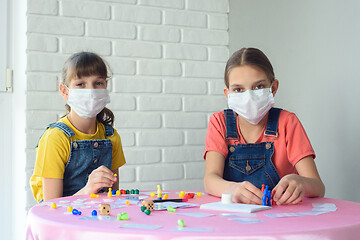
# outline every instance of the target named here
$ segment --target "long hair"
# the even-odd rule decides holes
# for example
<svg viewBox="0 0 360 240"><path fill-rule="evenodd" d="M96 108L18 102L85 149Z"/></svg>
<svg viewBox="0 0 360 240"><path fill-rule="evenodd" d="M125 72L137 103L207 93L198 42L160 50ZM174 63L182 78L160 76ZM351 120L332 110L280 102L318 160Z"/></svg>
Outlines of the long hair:
<svg viewBox="0 0 360 240"><path fill-rule="evenodd" d="M271 63L267 57L261 50L254 48L243 48L239 50L235 52L234 52L227 62L225 69L224 80L226 87L229 88L229 75L231 70L235 67L237 67L245 65L255 66L259 68L264 71L265 75L266 74L270 81L272 83L275 79L274 71Z"/></svg>
<svg viewBox="0 0 360 240"><path fill-rule="evenodd" d="M110 77L108 71L112 72L104 61L100 56L94 53L90 52L80 52L74 54L66 61L62 70L62 83L68 86L70 81L72 79L96 75L100 76L100 77L108 80ZM109 125L113 126L114 120L114 115L111 110L105 107L96 117L99 122ZM66 103L65 107L67 114L71 111L71 107Z"/></svg>

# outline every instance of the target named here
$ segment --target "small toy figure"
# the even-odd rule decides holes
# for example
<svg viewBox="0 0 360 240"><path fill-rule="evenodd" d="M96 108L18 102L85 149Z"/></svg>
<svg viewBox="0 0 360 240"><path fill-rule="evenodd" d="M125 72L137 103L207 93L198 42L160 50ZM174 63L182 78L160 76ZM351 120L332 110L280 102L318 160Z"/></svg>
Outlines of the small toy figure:
<svg viewBox="0 0 360 240"><path fill-rule="evenodd" d="M263 190L262 205L265 206L271 206L271 198L272 198L271 194L271 190L268 189L268 185L266 185L264 191Z"/></svg>
<svg viewBox="0 0 360 240"><path fill-rule="evenodd" d="M162 198L162 193L161 186L159 185L157 185L157 197L160 201Z"/></svg>
<svg viewBox="0 0 360 240"><path fill-rule="evenodd" d="M143 201L142 204L142 206L146 207L144 208L149 210L152 211L154 210L154 202L152 201Z"/></svg>
<svg viewBox="0 0 360 240"><path fill-rule="evenodd" d="M100 204L98 208L100 216L101 215L110 215L111 208L109 204Z"/></svg>

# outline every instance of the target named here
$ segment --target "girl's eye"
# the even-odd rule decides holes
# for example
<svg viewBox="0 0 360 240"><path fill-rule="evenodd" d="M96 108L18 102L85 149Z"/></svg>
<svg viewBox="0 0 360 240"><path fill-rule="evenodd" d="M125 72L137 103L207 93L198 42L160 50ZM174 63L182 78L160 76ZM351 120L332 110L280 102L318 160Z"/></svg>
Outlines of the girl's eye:
<svg viewBox="0 0 360 240"><path fill-rule="evenodd" d="M100 86L104 85L104 82L100 81L95 83L97 84L96 85Z"/></svg>
<svg viewBox="0 0 360 240"><path fill-rule="evenodd" d="M265 88L264 87L264 85L262 84L260 84L256 86L255 89L256 90Z"/></svg>
<svg viewBox="0 0 360 240"><path fill-rule="evenodd" d="M242 92L244 90L240 88L236 88L232 90L237 93L239 92Z"/></svg>
<svg viewBox="0 0 360 240"><path fill-rule="evenodd" d="M76 86L79 87L83 87L84 85L84 83L77 83Z"/></svg>

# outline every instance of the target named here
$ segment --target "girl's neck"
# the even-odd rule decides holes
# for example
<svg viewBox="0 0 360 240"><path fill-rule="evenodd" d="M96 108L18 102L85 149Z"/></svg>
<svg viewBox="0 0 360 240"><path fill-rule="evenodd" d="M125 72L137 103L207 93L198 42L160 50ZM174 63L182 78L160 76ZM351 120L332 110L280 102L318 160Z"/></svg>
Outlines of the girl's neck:
<svg viewBox="0 0 360 240"><path fill-rule="evenodd" d="M96 117L88 119L82 118L78 116L75 112L71 110L67 117L71 124L78 130L83 133L88 134L95 134L97 130Z"/></svg>
<svg viewBox="0 0 360 240"><path fill-rule="evenodd" d="M239 118L239 127L240 133L247 144L248 143L255 143L260 137L263 131L268 115L267 113L260 122L256 125L254 125L245 120L244 118L240 117Z"/></svg>

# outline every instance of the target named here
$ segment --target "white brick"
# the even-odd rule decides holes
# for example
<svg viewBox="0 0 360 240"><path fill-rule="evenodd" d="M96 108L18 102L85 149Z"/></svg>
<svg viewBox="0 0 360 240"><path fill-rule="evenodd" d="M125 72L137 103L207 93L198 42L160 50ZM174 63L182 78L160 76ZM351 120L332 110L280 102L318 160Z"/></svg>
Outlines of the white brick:
<svg viewBox="0 0 360 240"><path fill-rule="evenodd" d="M144 111L152 111L156 110L163 111L172 111L181 110L182 106L182 101L180 97L168 96L152 96L148 95L150 96L141 96L138 98L138 102L139 110Z"/></svg>
<svg viewBox="0 0 360 240"><path fill-rule="evenodd" d="M56 37L52 37L39 35L34 35L32 34L27 37L27 49L30 50L46 52L54 52L58 51L58 40Z"/></svg>
<svg viewBox="0 0 360 240"><path fill-rule="evenodd" d="M111 98L111 102L107 105L108 108L114 111L125 110L135 110L136 106L136 102L135 97L131 96L123 96L119 94L110 94Z"/></svg>
<svg viewBox="0 0 360 240"><path fill-rule="evenodd" d="M140 132L138 137L140 147L141 146L178 146L183 144L184 142L184 137L182 132L180 131L174 131L168 130L166 131L144 131Z"/></svg>
<svg viewBox="0 0 360 240"><path fill-rule="evenodd" d="M57 15L58 11L58 1L56 0L28 0L27 3L27 13L34 14L54 15Z"/></svg>
<svg viewBox="0 0 360 240"><path fill-rule="evenodd" d="M210 88L209 93L213 95L220 95L224 96L224 88L226 87L224 81L222 80L213 80L215 81L211 81L209 82L209 86Z"/></svg>
<svg viewBox="0 0 360 240"><path fill-rule="evenodd" d="M56 92L52 93L48 93L36 92L38 93L32 92L28 92L26 98L26 110L62 110L64 109L65 101L61 96L60 94Z"/></svg>
<svg viewBox="0 0 360 240"><path fill-rule="evenodd" d="M128 39L135 39L136 35L136 27L133 25L114 22L102 21L88 21L87 24L87 36L100 37L112 38L119 39L117 38Z"/></svg>
<svg viewBox="0 0 360 240"><path fill-rule="evenodd" d="M164 182L164 189L169 189L173 190L174 189L178 189L179 191L184 190L188 191L192 191L196 192L203 191L204 187L203 184L203 180L197 179L193 179L189 180L184 180L172 181L168 181Z"/></svg>
<svg viewBox="0 0 360 240"><path fill-rule="evenodd" d="M144 79L132 78L121 76L123 77L114 77L113 81L114 87L114 92L127 93L157 93L161 92L162 88L162 84L160 79Z"/></svg>
<svg viewBox="0 0 360 240"><path fill-rule="evenodd" d="M204 151L204 147L203 146L199 147L195 146L197 147L185 147L169 148L165 148L164 150L164 154L163 161L169 163L181 163L186 162L203 161L202 159L202 155Z"/></svg>
<svg viewBox="0 0 360 240"><path fill-rule="evenodd" d="M105 57L104 59L108 62L113 73L115 74L134 75L136 72L136 62L132 60L118 59L120 58L110 57Z"/></svg>
<svg viewBox="0 0 360 240"><path fill-rule="evenodd" d="M161 126L161 118L160 114L151 113L131 112L123 112L119 113L115 112L116 126L120 128L160 128Z"/></svg>
<svg viewBox="0 0 360 240"><path fill-rule="evenodd" d="M26 127L32 129L36 129L45 130L45 129L48 124L56 122L58 120L56 112L46 111L27 111L26 114Z"/></svg>
<svg viewBox="0 0 360 240"><path fill-rule="evenodd" d="M184 169L182 165L180 164L171 164L167 165L163 164L159 164L155 166L154 165L150 166L143 166L139 167L138 172L138 180L141 181L158 181L182 179L184 178Z"/></svg>
<svg viewBox="0 0 360 240"><path fill-rule="evenodd" d="M132 4L136 4L136 1L138 0L102 0L100 1L107 2L119 3Z"/></svg>
<svg viewBox="0 0 360 240"><path fill-rule="evenodd" d="M55 55L37 54L29 53L27 56L27 72L36 71L52 72L56 72L60 73L64 63L68 57L60 55Z"/></svg>
<svg viewBox="0 0 360 240"><path fill-rule="evenodd" d="M139 74L142 75L166 76L179 76L182 74L182 70L181 65L179 62L166 61L158 60L160 61L150 60L141 60L138 62L139 70Z"/></svg>
<svg viewBox="0 0 360 240"><path fill-rule="evenodd" d="M148 149L144 148L138 149L131 149L127 148L129 149L124 149L124 153L127 164L132 165L141 165L148 164L157 163L161 161L161 153L160 149Z"/></svg>
<svg viewBox="0 0 360 240"><path fill-rule="evenodd" d="M47 124L44 129L44 130L27 130L26 139L26 148L29 149L35 149L37 145L40 138L46 128Z"/></svg>
<svg viewBox="0 0 360 240"><path fill-rule="evenodd" d="M201 79L197 79L179 78L177 79L164 79L164 92L166 93L179 94L206 94L207 92L207 87L206 80Z"/></svg>
<svg viewBox="0 0 360 240"><path fill-rule="evenodd" d="M110 55L111 53L111 42L107 40L101 40L85 38L63 38L61 41L61 51L64 53L72 54L76 52L85 51L94 52L100 55Z"/></svg>
<svg viewBox="0 0 360 240"><path fill-rule="evenodd" d="M224 14L220 15L209 15L209 28L214 29L224 30L228 30L229 26L228 25L228 16L227 14Z"/></svg>
<svg viewBox="0 0 360 240"><path fill-rule="evenodd" d="M48 75L42 74L41 75L35 74L28 74L27 77L27 90L30 91L53 91L53 92L57 91L58 87L57 76L52 75Z"/></svg>
<svg viewBox="0 0 360 240"><path fill-rule="evenodd" d="M209 60L212 61L223 62L227 62L227 61L229 57L229 51L228 47L210 47L209 50Z"/></svg>
<svg viewBox="0 0 360 240"><path fill-rule="evenodd" d="M82 18L99 19L110 19L110 7L108 4L104 4L86 1L61 1L61 16L78 17Z"/></svg>
<svg viewBox="0 0 360 240"><path fill-rule="evenodd" d="M185 178L188 179L203 179L205 172L205 162L203 159L201 162L193 163L186 163L185 166Z"/></svg>
<svg viewBox="0 0 360 240"><path fill-rule="evenodd" d="M126 6L122 5L123 6L115 6L113 9L114 15L114 19L118 21L130 22L135 23L157 24L161 24L161 11L157 9L137 6L135 7Z"/></svg>
<svg viewBox="0 0 360 240"><path fill-rule="evenodd" d="M197 13L192 12L180 11L165 11L164 14L164 24L169 25L185 26L206 28L207 26L207 16L208 15L197 12Z"/></svg>
<svg viewBox="0 0 360 240"><path fill-rule="evenodd" d="M139 0L139 4L142 5L146 5L162 7L172 8L183 9L185 5L184 0Z"/></svg>
<svg viewBox="0 0 360 240"><path fill-rule="evenodd" d="M210 96L206 97L186 97L184 100L184 107L185 111L207 112L217 112L222 110L226 108L227 106L227 101L225 96L218 97L216 96Z"/></svg>
<svg viewBox="0 0 360 240"><path fill-rule="evenodd" d="M118 132L121 138L121 142L123 147L130 147L135 145L135 134L133 132L129 132L119 131L122 129L117 129L116 123L117 121L116 117L115 119L115 123L114 125ZM125 159L127 160L126 157Z"/></svg>
<svg viewBox="0 0 360 240"><path fill-rule="evenodd" d="M188 113L165 113L164 116L164 126L167 128L206 128L207 124L206 114Z"/></svg>
<svg viewBox="0 0 360 240"><path fill-rule="evenodd" d="M228 13L229 11L229 1L227 0L188 0L187 3L187 8L192 10L207 11L213 12Z"/></svg>
<svg viewBox="0 0 360 240"><path fill-rule="evenodd" d="M223 78L225 66L227 64L223 63L203 62L186 62L185 64L184 71L184 75L187 77L191 77L210 78Z"/></svg>
<svg viewBox="0 0 360 240"><path fill-rule="evenodd" d="M119 168L119 184L121 184L125 182L134 182L136 179L136 169L133 167L129 167L126 165Z"/></svg>
<svg viewBox="0 0 360 240"><path fill-rule="evenodd" d="M143 40L148 41L169 42L179 42L180 40L180 30L172 27L167 27L147 26L142 26L139 28L140 32L140 39Z"/></svg>
<svg viewBox="0 0 360 240"><path fill-rule="evenodd" d="M156 58L161 58L162 54L162 48L160 44L149 43L139 42L131 41L133 42L116 41L114 44L114 51L115 55L125 57L135 57Z"/></svg>
<svg viewBox="0 0 360 240"><path fill-rule="evenodd" d="M191 130L185 131L185 144L190 145L203 145L205 144L205 140L207 131L206 129L200 129L196 130Z"/></svg>
<svg viewBox="0 0 360 240"><path fill-rule="evenodd" d="M228 33L227 31L203 30L187 29L183 29L183 42L186 43L191 43L207 45L228 45L229 43L229 38Z"/></svg>
<svg viewBox="0 0 360 240"><path fill-rule="evenodd" d="M118 189L139 189L140 191L140 193L144 191L151 191L156 192L156 187L158 184L158 182L132 182L130 183L120 183L120 188Z"/></svg>
<svg viewBox="0 0 360 240"><path fill-rule="evenodd" d="M203 46L186 45L172 44L168 44L164 46L164 57L170 59L176 59L201 60L207 60L207 48Z"/></svg>
<svg viewBox="0 0 360 240"><path fill-rule="evenodd" d="M29 169L34 168L36 159L36 152L34 147L33 149L29 149L25 150L26 154L26 169Z"/></svg>
<svg viewBox="0 0 360 240"><path fill-rule="evenodd" d="M84 33L84 23L82 20L76 19L59 18L53 17L32 16L28 16L27 29L28 33L43 33L61 35L67 35L82 36Z"/></svg>

